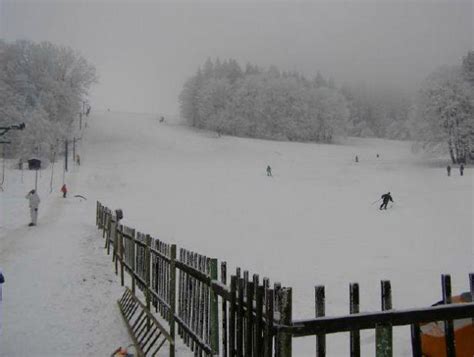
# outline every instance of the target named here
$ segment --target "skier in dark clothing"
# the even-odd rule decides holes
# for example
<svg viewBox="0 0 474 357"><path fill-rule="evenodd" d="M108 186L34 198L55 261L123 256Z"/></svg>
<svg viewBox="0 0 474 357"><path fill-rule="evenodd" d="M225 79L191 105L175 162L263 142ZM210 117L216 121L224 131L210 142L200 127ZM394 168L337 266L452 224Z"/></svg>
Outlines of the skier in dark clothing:
<svg viewBox="0 0 474 357"><path fill-rule="evenodd" d="M266 173L267 171L267 176L272 176L272 174L271 167L269 166L267 166Z"/></svg>
<svg viewBox="0 0 474 357"><path fill-rule="evenodd" d="M451 167L449 164L447 167L447 175L450 176L451 168Z"/></svg>
<svg viewBox="0 0 474 357"><path fill-rule="evenodd" d="M389 201L394 202L390 193L390 192L387 193L381 196L381 198L383 201L380 207L380 210L385 209L387 209L387 204L388 206Z"/></svg>
<svg viewBox="0 0 474 357"><path fill-rule="evenodd" d="M460 168L460 175L463 176L464 170L464 166L465 165L461 164L459 170Z"/></svg>

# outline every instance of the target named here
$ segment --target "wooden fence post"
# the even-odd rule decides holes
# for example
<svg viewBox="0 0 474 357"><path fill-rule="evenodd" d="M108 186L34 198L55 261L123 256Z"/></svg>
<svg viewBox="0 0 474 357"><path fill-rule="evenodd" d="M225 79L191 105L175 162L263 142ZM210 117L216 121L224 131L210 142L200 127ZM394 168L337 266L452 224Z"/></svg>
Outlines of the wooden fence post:
<svg viewBox="0 0 474 357"><path fill-rule="evenodd" d="M359 313L359 308L360 304L359 299L359 283L350 283L350 314L355 314ZM360 357L360 330L354 330L350 332L350 357Z"/></svg>
<svg viewBox="0 0 474 357"><path fill-rule="evenodd" d="M135 269L136 265L136 244L135 233L135 229L132 230L131 239L131 253L132 257L131 261L131 265L132 291L133 295L135 295L136 291L136 277L135 279L136 273Z"/></svg>
<svg viewBox="0 0 474 357"><path fill-rule="evenodd" d="M146 244L144 260L145 268L145 284L146 282L145 291L146 307L149 312L151 312L151 301L150 284L151 280L150 276L151 272L150 266L151 262L151 246L152 240L153 240L151 236L147 234L145 238L145 244ZM151 324L149 319L147 317L147 328L148 330Z"/></svg>
<svg viewBox="0 0 474 357"><path fill-rule="evenodd" d="M456 350L455 345L454 332L453 321L449 320L444 322L445 330L446 354L447 357L456 357ZM442 286L443 304L452 304L451 287L451 277L447 274L442 274Z"/></svg>
<svg viewBox="0 0 474 357"><path fill-rule="evenodd" d="M315 286L315 314L316 318L325 316L325 286ZM326 338L325 334L318 334L316 337L316 357L326 357Z"/></svg>
<svg viewBox="0 0 474 357"><path fill-rule="evenodd" d="M273 332L274 310L274 291L267 287L265 293L265 308L266 322L264 332L264 357L272 357L273 351Z"/></svg>
<svg viewBox="0 0 474 357"><path fill-rule="evenodd" d="M229 357L235 357L235 353L236 339L235 341L236 333L236 301L237 285L238 279L236 275L231 275L230 293L229 312Z"/></svg>
<svg viewBox="0 0 474 357"><path fill-rule="evenodd" d="M422 351L421 338L420 325L417 323L415 323L411 325L411 330L412 356L415 357L422 357Z"/></svg>
<svg viewBox="0 0 474 357"><path fill-rule="evenodd" d="M119 242L119 246L120 266L120 270L121 286L124 286L124 240L123 236L124 232L124 226L122 225L120 225L121 235L120 233Z"/></svg>
<svg viewBox="0 0 474 357"><path fill-rule="evenodd" d="M96 201L96 226L99 227L100 227L99 224L99 218L100 206L100 202L98 201Z"/></svg>
<svg viewBox="0 0 474 357"><path fill-rule="evenodd" d="M115 219L116 220L112 220L111 227L111 233L113 241L112 260L114 262L115 262L117 250L117 234L118 220L116 216Z"/></svg>
<svg viewBox="0 0 474 357"><path fill-rule="evenodd" d="M227 345L228 341L227 326L227 303L225 298L222 298L222 355L223 357L227 357L228 355ZM227 283L227 275L226 262L221 262L221 283L224 285L228 284Z"/></svg>
<svg viewBox="0 0 474 357"><path fill-rule="evenodd" d="M113 233L113 227L115 223L114 222L112 213L110 213L109 216L108 225L107 223L108 228L108 232L106 236L106 243L107 251L107 255L110 255L110 245L111 237Z"/></svg>
<svg viewBox="0 0 474 357"><path fill-rule="evenodd" d="M280 296L278 300L280 307L280 315L281 313L280 322L282 325L291 326L292 322L292 288L281 288L279 292ZM277 355L279 357L292 357L292 337L291 333L284 333L278 332L278 341L279 339Z"/></svg>
<svg viewBox="0 0 474 357"><path fill-rule="evenodd" d="M252 356L253 344L253 311L254 291L254 287L253 282L246 281L246 307L245 322L246 320L245 329L245 356Z"/></svg>
<svg viewBox="0 0 474 357"><path fill-rule="evenodd" d="M393 352L392 333L392 328L390 324L386 325L376 325L376 357L392 357ZM381 287L382 309L384 311L392 309L391 286L390 281L381 281Z"/></svg>
<svg viewBox="0 0 474 357"><path fill-rule="evenodd" d="M218 300L217 295L211 285L210 304L210 343L213 354L219 355L219 330L218 307ZM218 279L218 263L217 259L213 258L210 262L210 276L212 280L217 281Z"/></svg>
<svg viewBox="0 0 474 357"><path fill-rule="evenodd" d="M239 277L238 280L237 292L238 296L237 314L236 319L236 357L243 357L243 345L244 325L243 321L244 313L244 279Z"/></svg>
<svg viewBox="0 0 474 357"><path fill-rule="evenodd" d="M174 344L175 340L175 321L176 299L176 256L176 252L177 248L175 244L172 244L170 254L170 304L169 317L170 335L173 341L173 344L170 344L170 348L169 357L175 357L175 348Z"/></svg>
<svg viewBox="0 0 474 357"><path fill-rule="evenodd" d="M255 332L254 353L253 355L258 357L263 355L263 314L263 302L265 291L264 285L257 286L255 301L256 299L256 311Z"/></svg>
<svg viewBox="0 0 474 357"><path fill-rule="evenodd" d="M115 264L115 274L118 275L118 267L119 251L120 247L119 246L120 239L119 224L119 220L117 220L116 223L115 230L115 234L113 255L113 260Z"/></svg>

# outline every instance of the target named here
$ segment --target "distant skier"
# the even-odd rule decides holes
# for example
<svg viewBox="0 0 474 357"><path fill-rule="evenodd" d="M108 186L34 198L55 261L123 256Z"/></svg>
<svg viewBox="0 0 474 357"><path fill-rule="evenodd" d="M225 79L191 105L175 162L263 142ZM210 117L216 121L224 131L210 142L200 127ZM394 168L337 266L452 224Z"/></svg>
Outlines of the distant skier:
<svg viewBox="0 0 474 357"><path fill-rule="evenodd" d="M377 152L376 157L379 158L379 154Z"/></svg>
<svg viewBox="0 0 474 357"><path fill-rule="evenodd" d="M160 120L158 121L161 123L163 123L165 120L164 116L161 116Z"/></svg>
<svg viewBox="0 0 474 357"><path fill-rule="evenodd" d="M76 162L79 167L80 165L80 156L78 153L76 156Z"/></svg>
<svg viewBox="0 0 474 357"><path fill-rule="evenodd" d="M268 165L266 170L267 176L272 176L272 170L270 166Z"/></svg>
<svg viewBox="0 0 474 357"><path fill-rule="evenodd" d="M62 189L61 187L61 191L63 194L63 198L66 198L68 190L67 189L66 184L63 184Z"/></svg>
<svg viewBox="0 0 474 357"><path fill-rule="evenodd" d="M35 226L37 223L38 212L40 200L39 196L36 191L36 190L33 189L24 197L29 200L30 214L31 218L31 222L28 226Z"/></svg>
<svg viewBox="0 0 474 357"><path fill-rule="evenodd" d="M451 171L451 167L449 164L447 167L447 175L450 176Z"/></svg>
<svg viewBox="0 0 474 357"><path fill-rule="evenodd" d="M357 155L355 157L355 162L358 163L359 161L359 159Z"/></svg>
<svg viewBox="0 0 474 357"><path fill-rule="evenodd" d="M390 201L393 202L394 202L392 197L390 193L390 192L387 193L382 195L381 198L383 201L379 209L381 210L384 209L386 210L387 208L387 206Z"/></svg>
<svg viewBox="0 0 474 357"><path fill-rule="evenodd" d="M463 176L464 170L464 166L462 163L459 168L460 172L460 175Z"/></svg>
<svg viewBox="0 0 474 357"><path fill-rule="evenodd" d="M5 281L3 273L1 267L0 270L0 337L2 333L2 285Z"/></svg>

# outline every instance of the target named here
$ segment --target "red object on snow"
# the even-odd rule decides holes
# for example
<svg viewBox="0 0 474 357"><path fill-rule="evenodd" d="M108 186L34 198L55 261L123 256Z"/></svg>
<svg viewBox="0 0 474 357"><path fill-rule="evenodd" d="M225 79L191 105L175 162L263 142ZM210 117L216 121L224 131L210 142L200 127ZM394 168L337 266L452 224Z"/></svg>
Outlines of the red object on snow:
<svg viewBox="0 0 474 357"><path fill-rule="evenodd" d="M67 188L65 184L64 183L61 189L62 194L63 193L67 193Z"/></svg>

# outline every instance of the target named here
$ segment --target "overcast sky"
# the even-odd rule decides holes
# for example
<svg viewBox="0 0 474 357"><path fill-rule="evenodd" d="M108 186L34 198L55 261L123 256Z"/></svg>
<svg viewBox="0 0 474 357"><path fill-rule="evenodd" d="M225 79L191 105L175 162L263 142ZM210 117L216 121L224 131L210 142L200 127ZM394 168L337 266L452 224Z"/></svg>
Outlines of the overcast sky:
<svg viewBox="0 0 474 357"><path fill-rule="evenodd" d="M423 78L439 65L459 63L463 56L474 47L474 0L418 1L373 0L331 1L237 1L233 0L209 1L44 1L0 0L0 37L8 40L29 39L36 41L45 40L70 46L78 50L97 67L101 82L93 90L91 101L96 107L139 112L178 113L177 98L183 83L207 57L236 58L243 66L247 61L262 66L275 65L284 70L297 70L311 77L319 71L326 77L332 76L337 84L362 80L371 85L375 84L414 90Z"/></svg>

